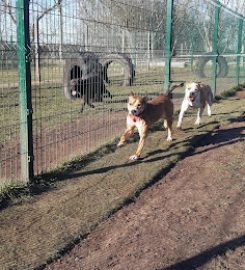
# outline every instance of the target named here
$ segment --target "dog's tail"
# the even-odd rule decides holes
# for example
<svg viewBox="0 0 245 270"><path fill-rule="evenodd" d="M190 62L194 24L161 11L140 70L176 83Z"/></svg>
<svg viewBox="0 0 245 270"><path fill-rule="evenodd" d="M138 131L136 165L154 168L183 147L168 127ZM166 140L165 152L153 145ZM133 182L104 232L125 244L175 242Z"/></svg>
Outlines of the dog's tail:
<svg viewBox="0 0 245 270"><path fill-rule="evenodd" d="M168 91L167 91L166 95L171 98L172 98L172 94L173 90L179 87L183 87L184 86L184 82L179 83L181 84L172 85Z"/></svg>

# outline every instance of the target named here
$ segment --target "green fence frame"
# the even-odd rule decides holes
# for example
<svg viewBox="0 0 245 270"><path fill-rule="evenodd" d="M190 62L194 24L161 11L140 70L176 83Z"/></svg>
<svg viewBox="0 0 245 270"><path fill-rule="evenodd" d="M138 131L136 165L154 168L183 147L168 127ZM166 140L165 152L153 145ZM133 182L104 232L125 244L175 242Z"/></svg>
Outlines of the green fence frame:
<svg viewBox="0 0 245 270"><path fill-rule="evenodd" d="M213 53L212 74L213 88L212 88L214 96L216 93L216 87L217 71L218 53L218 35L219 19L220 9L220 5L215 5L214 14L214 24L213 41L213 45L212 43L213 48L212 53Z"/></svg>
<svg viewBox="0 0 245 270"><path fill-rule="evenodd" d="M239 18L238 33L238 39L237 50L236 73L236 77L237 85L241 84L240 83L240 63L241 55L240 57L242 45L243 23L243 19L241 18Z"/></svg>
<svg viewBox="0 0 245 270"><path fill-rule="evenodd" d="M32 122L32 107L31 84L31 67L30 69L31 53L29 23L29 0L17 0L16 5L17 32L17 44L18 66L19 88L19 96L20 118L20 144L21 166L21 177L24 182L30 182L33 178L33 145Z"/></svg>
<svg viewBox="0 0 245 270"><path fill-rule="evenodd" d="M172 24L172 20L173 0L167 0L166 18L165 25L165 34L164 53L165 62L164 71L164 91L167 92L169 88L170 79L171 75L171 36Z"/></svg>
<svg viewBox="0 0 245 270"><path fill-rule="evenodd" d="M212 47L212 53L213 57L212 64L212 82L213 86L212 88L214 96L216 93L217 68L218 57L219 55L218 49L219 27L219 20L220 20L219 16L221 7L223 7L231 13L238 17L239 22L238 31L237 57L236 64L236 81L238 86L240 82L240 70L241 48L243 28L243 22L245 18L240 14L229 8L224 6L217 0L211 0L214 6L214 26ZM167 6L166 11L165 31L164 48L164 58L165 62L164 73L164 92L168 91L171 78L171 35L173 14L173 6L174 0L167 0L166 5Z"/></svg>
<svg viewBox="0 0 245 270"><path fill-rule="evenodd" d="M31 58L30 33L29 24L29 0L17 0L16 5L17 31L17 40L18 48L17 52L18 56L19 93L20 111L20 144L21 166L21 176L23 181L28 182L32 180L34 175L33 171L33 145L32 122L32 115L31 72L30 64ZM171 78L171 57L172 53L171 42L171 36L173 12L173 6L174 0L166 0L166 18L165 25L164 48L164 58L165 62L164 73L164 92L168 91ZM214 8L214 21L213 44L212 53L213 57L212 66L212 72L213 92L216 93L217 65L217 61L219 53L218 50L218 37L219 15L222 5L218 0L213 0ZM240 61L241 55L243 26L244 17L237 13L227 8L232 13L236 14L239 20L238 31L237 58L236 56L236 79L237 85L239 85L240 73ZM133 65L136 65L135 60Z"/></svg>

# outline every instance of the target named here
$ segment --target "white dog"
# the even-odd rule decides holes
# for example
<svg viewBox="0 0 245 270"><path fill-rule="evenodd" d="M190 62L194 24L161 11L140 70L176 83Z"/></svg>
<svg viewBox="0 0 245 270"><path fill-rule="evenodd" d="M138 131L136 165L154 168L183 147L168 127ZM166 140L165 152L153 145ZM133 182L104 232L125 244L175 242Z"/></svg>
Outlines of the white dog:
<svg viewBox="0 0 245 270"><path fill-rule="evenodd" d="M195 122L195 125L199 125L201 122L201 117L204 109L207 103L207 112L210 117L211 115L211 107L213 100L213 94L211 89L210 86L200 82L192 82L187 84L186 85L185 92L185 96L182 103L177 125L178 128L180 128L182 124L182 120L185 112L186 112L189 106L198 108L197 118Z"/></svg>

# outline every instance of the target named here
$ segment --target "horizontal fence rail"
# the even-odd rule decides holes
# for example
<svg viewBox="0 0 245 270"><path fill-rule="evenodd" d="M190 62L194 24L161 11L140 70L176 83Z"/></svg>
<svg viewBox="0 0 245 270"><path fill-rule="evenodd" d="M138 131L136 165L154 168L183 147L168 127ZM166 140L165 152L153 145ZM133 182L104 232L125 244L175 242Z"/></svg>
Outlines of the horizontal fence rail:
<svg viewBox="0 0 245 270"><path fill-rule="evenodd" d="M167 90L171 82L180 81L203 81L210 85L214 93L218 94L245 81L245 38L244 15L234 11L234 5L227 6L221 1L195 0L119 0L84 0L47 0L37 1L21 0L13 1L1 0L0 5L0 133L0 187L31 181L35 176L51 170L76 157L90 152L113 139L125 128L126 100L130 91L152 97Z"/></svg>

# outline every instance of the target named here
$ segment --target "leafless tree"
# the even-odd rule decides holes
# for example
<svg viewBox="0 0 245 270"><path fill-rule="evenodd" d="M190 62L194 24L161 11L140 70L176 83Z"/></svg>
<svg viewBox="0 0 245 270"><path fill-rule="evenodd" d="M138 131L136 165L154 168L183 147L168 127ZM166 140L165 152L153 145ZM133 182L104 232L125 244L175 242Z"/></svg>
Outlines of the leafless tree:
<svg viewBox="0 0 245 270"><path fill-rule="evenodd" d="M31 1L31 5L35 6L40 12L36 13L37 14L32 14L33 18L33 23L31 31L32 35L30 40L34 42L35 52L34 56L35 55L34 59L35 63L35 72L36 78L39 82L41 81L40 60L40 36L39 32L40 28L40 20L53 10L58 7L60 13L62 12L61 6L63 0L54 0L53 4L49 7L44 6L37 1ZM13 22L16 24L16 18L14 14L13 13L13 5L11 0L0 0L2 3ZM60 54L62 51L61 46L62 48L63 38L62 21L60 20ZM61 13L59 18L62 19L62 15Z"/></svg>

